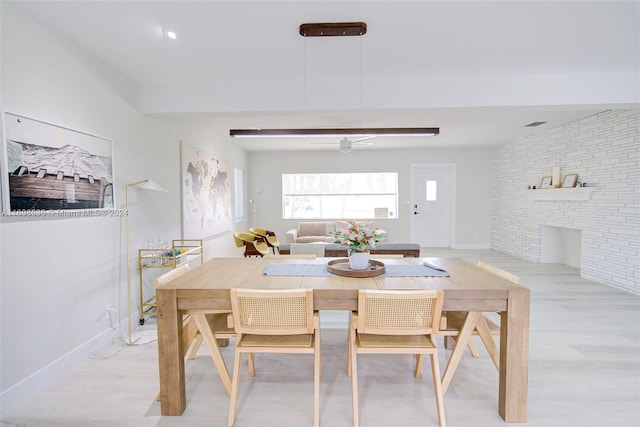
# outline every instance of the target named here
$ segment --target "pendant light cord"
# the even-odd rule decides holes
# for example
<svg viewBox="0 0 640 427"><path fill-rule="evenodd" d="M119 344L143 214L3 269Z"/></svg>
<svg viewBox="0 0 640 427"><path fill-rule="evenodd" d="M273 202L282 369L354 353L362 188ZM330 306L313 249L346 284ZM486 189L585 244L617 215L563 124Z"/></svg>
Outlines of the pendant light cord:
<svg viewBox="0 0 640 427"><path fill-rule="evenodd" d="M307 74L307 60L308 62L307 53L307 37L303 37L304 41L304 127L307 128L308 126L308 90L307 85L308 87L307 79L308 81Z"/></svg>
<svg viewBox="0 0 640 427"><path fill-rule="evenodd" d="M363 36L359 37L360 47L360 127L364 127L363 118L363 54L362 37Z"/></svg>

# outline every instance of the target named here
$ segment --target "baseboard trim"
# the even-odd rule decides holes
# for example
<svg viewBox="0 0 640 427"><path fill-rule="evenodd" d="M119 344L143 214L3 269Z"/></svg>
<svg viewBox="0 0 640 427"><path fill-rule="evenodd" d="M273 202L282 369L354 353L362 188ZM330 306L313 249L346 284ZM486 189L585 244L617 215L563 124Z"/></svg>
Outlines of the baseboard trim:
<svg viewBox="0 0 640 427"><path fill-rule="evenodd" d="M109 328L91 339L73 349L45 366L24 379L5 390L0 393L0 417L4 417L27 401L38 393L44 391L49 385L65 376L72 370L80 366L90 358L93 352L98 348L103 348L110 344L113 338L115 333L114 329Z"/></svg>
<svg viewBox="0 0 640 427"><path fill-rule="evenodd" d="M491 247L490 243L462 243L460 244L455 244L453 248L453 249L470 250L477 249L482 250L487 249L491 249Z"/></svg>

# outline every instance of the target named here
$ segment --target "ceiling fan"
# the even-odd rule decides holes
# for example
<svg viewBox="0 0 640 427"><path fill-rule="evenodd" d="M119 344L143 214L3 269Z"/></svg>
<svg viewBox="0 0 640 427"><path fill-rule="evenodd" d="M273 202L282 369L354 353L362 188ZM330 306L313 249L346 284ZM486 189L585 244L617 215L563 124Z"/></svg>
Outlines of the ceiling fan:
<svg viewBox="0 0 640 427"><path fill-rule="evenodd" d="M343 137L339 138L338 142L339 146L339 151L342 153L347 153L351 152L354 145L361 146L369 146L373 145L373 142L363 142L370 139L375 138L375 135L370 135L355 139L351 139L347 137ZM312 144L336 144L336 142L312 142Z"/></svg>

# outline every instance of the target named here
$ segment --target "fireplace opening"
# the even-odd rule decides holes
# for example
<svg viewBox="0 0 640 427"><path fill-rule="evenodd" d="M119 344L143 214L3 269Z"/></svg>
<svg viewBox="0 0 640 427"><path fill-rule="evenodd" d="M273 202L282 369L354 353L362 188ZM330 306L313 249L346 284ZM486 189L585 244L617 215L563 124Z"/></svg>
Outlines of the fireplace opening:
<svg viewBox="0 0 640 427"><path fill-rule="evenodd" d="M551 226L542 226L542 238L541 263L550 263L565 264L579 269L581 257L581 230Z"/></svg>

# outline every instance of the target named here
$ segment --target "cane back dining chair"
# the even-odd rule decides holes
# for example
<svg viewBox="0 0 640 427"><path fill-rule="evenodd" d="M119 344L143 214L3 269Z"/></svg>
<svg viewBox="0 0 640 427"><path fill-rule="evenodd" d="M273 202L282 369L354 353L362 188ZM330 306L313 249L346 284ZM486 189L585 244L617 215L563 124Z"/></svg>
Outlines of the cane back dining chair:
<svg viewBox="0 0 640 427"><path fill-rule="evenodd" d="M235 423L236 406L238 395L240 372L240 360L243 353L247 354L250 376L255 376L254 353L309 353L314 355L314 398L313 421L314 427L319 427L320 342L319 315L313 308L313 289L269 290L245 289L231 289L232 322L237 335L228 423L230 427Z"/></svg>
<svg viewBox="0 0 640 427"><path fill-rule="evenodd" d="M230 313L229 311L211 310L206 311L187 311L183 319L183 323L182 356L191 360L195 358L199 348L204 339L209 350L218 345L213 339L222 340L227 343L230 338L235 337L235 331L227 326L227 318ZM156 288L167 283L172 280L183 275L190 270L189 264L184 263L154 279L154 284ZM210 351L215 365L226 368L224 361L219 355L218 351ZM230 382L223 378L222 380L228 394L231 390L231 386ZM204 334L200 331L206 331L205 327L213 333L209 334Z"/></svg>
<svg viewBox="0 0 640 427"><path fill-rule="evenodd" d="M248 230L253 234L263 237L268 246L273 252L273 254L277 254L279 249L279 241L275 233L275 232L262 228L257 228L255 227Z"/></svg>
<svg viewBox="0 0 640 427"><path fill-rule="evenodd" d="M255 234L244 232L236 232L233 236L236 247L240 248L245 247L244 256L245 257L257 256L262 257L269 254L269 247L264 238Z"/></svg>
<svg viewBox="0 0 640 427"><path fill-rule="evenodd" d="M348 372L352 380L353 425L359 427L358 406L357 357L358 353L390 354L411 354L416 356L414 376L421 377L423 356L429 353L431 361L432 378L435 396L439 427L445 427L445 414L436 342L435 338L439 326L444 294L442 290L358 290L358 311L351 314L349 333L349 353Z"/></svg>
<svg viewBox="0 0 640 427"><path fill-rule="evenodd" d="M476 324L473 330L472 335L480 337L496 368L499 372L500 367L499 360L499 350L493 338L500 335L500 327L488 317L484 314L479 316ZM447 342L449 340L455 341L466 319L468 312L460 311L447 311L443 313L444 325L440 332L441 335L445 336L445 345L448 349L452 344ZM516 275L482 261L478 261L477 265L478 267L504 279L511 281L515 283L519 283L519 277ZM473 357L479 357L478 352L473 343L470 339L468 347Z"/></svg>

